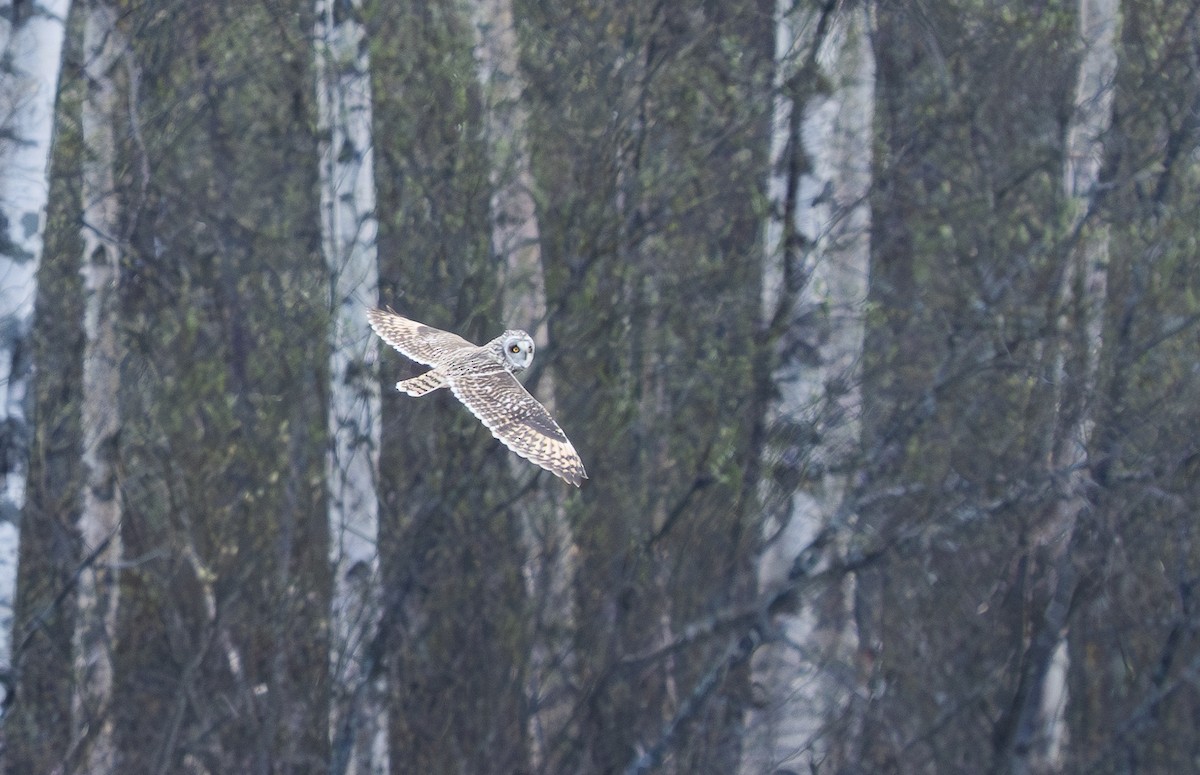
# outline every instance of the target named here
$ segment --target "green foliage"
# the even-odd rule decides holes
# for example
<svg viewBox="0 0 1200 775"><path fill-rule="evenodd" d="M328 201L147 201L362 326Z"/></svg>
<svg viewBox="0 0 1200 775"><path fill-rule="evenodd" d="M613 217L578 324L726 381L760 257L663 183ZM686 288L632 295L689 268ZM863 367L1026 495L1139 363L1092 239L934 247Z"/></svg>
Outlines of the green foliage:
<svg viewBox="0 0 1200 775"><path fill-rule="evenodd" d="M1040 14L1017 13L999 4L966 2L944 5L919 18L900 8L881 9L876 45L878 149L872 198L872 272L864 387L864 439L868 477L862 495L893 488L901 496L883 499L862 515L868 536L921 530L920 550L899 553L861 578L860 640L885 644L878 674L890 689L869 708L869 721L914 744L898 754L881 739L869 742L861 760L871 768L985 770L995 751L978 744L980 725L1003 717L1015 690L1005 672L1028 624L1022 609L1037 606L1043 594L1012 570L1045 508L1053 404L1054 326L1062 293L1058 283L1068 252L1061 174L1078 55L1055 42L1075 34L1074 3L1050 4ZM973 692L973 699L958 712L946 706ZM923 622L919 632L904 631L914 621ZM922 737L937 724L936 741Z"/></svg>
<svg viewBox="0 0 1200 775"><path fill-rule="evenodd" d="M681 656L677 671L630 676L613 660L651 648L663 617L683 622L745 593L744 565L755 522L747 486L755 481L757 451L748 446L757 407L753 374L760 280L760 229L770 43L769 17L747 4L722 11L613 4L583 8L532 2L518 7L528 23L521 29L534 119L531 130L549 298L559 306L550 321L560 386L560 406L578 446L586 452L592 479L572 509L580 545L578 653L587 692L581 700L587 711L554 767L620 768L632 760L633 747L679 708L666 687L673 680L690 687L720 644L705 643ZM718 738L727 720L706 716L680 766L691 771L726 771L731 763L699 730L708 726ZM732 680L721 695L736 707L740 687Z"/></svg>
<svg viewBox="0 0 1200 775"><path fill-rule="evenodd" d="M1192 613L1187 590L1196 571L1189 504L1194 489L1186 472L1194 447L1195 341L1195 163L1183 152L1198 145L1194 119L1178 107L1193 100L1197 75L1189 53L1195 25L1185 8L1125 8L1112 130L1105 136L1105 178L1087 224L1073 232L1084 205L1064 201L1060 181L1076 54L1060 42L1072 39L1074 4L1062 3L1035 15L992 4L960 3L917 17L892 6L881 14L877 41L879 142L865 389L870 480L861 492L898 491L864 515L871 533L920 529L921 551L898 552L878 571L861 575L860 639L880 643L884 656L874 675L887 682L889 692L873 703L866 721L908 743L898 751L876 741L864 753L874 767L1007 770L1014 739L1031 731L1020 710L1029 700L1031 669L1050 621L1057 589L1074 590L1069 625L1072 771L1188 768L1196 744L1176 719L1195 698L1153 699L1173 685L1196 646L1178 628ZM1061 436L1090 436L1087 493L1061 491L1075 473L1058 450ZM1087 304L1098 268L1108 278L1095 380L1086 366L1097 357ZM1081 236L1105 245L1105 265L1081 264L1066 288ZM1076 524L1061 519L1078 497L1087 497ZM1063 561L1048 549L1074 535ZM992 750L978 747L981 728L991 728ZM1045 524L1065 532L1046 539Z"/></svg>

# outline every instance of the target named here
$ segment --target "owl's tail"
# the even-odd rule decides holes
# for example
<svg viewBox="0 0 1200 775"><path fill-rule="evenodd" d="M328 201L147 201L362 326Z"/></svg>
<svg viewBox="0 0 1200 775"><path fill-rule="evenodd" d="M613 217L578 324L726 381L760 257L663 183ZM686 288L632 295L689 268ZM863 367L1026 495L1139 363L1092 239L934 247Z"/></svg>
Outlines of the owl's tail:
<svg viewBox="0 0 1200 775"><path fill-rule="evenodd" d="M446 381L443 375L435 369L433 369L419 376L396 383L396 389L414 397L421 396L447 385Z"/></svg>

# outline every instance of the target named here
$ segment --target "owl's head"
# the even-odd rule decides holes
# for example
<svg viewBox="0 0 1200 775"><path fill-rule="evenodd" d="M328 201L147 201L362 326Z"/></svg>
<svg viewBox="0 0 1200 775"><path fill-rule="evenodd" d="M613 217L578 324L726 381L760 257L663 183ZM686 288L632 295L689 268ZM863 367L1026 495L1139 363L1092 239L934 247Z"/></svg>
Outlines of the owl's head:
<svg viewBox="0 0 1200 775"><path fill-rule="evenodd" d="M525 331L515 330L508 330L500 338L504 360L514 373L519 372L530 366L533 360L535 347L533 339Z"/></svg>

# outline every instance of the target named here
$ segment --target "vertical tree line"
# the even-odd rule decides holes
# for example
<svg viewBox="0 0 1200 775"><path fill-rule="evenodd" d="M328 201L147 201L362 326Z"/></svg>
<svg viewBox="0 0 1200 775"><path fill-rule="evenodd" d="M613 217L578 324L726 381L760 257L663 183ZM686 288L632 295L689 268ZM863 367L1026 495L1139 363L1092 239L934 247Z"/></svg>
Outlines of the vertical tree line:
<svg viewBox="0 0 1200 775"><path fill-rule="evenodd" d="M49 191L49 166L55 114L55 105L69 2L62 0L36 4L7 1L0 5L0 127L0 227L0 268L5 278L0 304L3 332L0 336L0 383L3 387L0 457L2 462L0 544L0 664L4 669L6 694L12 691L12 634L20 517L27 503L32 425L30 420L32 329L37 278L44 247L44 219Z"/></svg>
<svg viewBox="0 0 1200 775"><path fill-rule="evenodd" d="M14 605L1 756L8 772L225 772L1115 772L1187 770L1195 760L1197 411L1199 93L1197 3L1060 0L1029 7L964 0L939 5L795 0L671 3L512 0L268 3L91 0L73 4L0 2L1 370L4 409L0 605ZM481 343L508 327L530 330L539 350L522 382L551 409L582 455L591 478L578 491L513 456L446 390L411 400L390 387L420 368L374 340L364 315L376 303Z"/></svg>
<svg viewBox="0 0 1200 775"><path fill-rule="evenodd" d="M372 139L373 116L369 49L359 4L340 4L318 1L314 32L320 165L322 246L329 278L330 324L329 450L326 469L333 591L330 607L330 703L331 773L386 773L388 762L386 693L373 643L378 636L383 604L378 551L379 519L378 481L381 425L380 387L374 367L379 348L365 315L378 298L377 220Z"/></svg>
<svg viewBox="0 0 1200 775"><path fill-rule="evenodd" d="M1196 403L1182 398L1196 391L1197 266L1192 225L1196 216L1199 73L1195 57L1196 5L1151 4L1122 6L1112 117L1100 175L1105 194L1099 204L1108 242L1107 277L1091 437L1087 448L1095 490L1092 505L1080 518L1074 571L1078 579L1077 610L1067 641L1069 664L1067 726L1071 741L1088 753L1083 765L1116 771L1139 767L1167 770L1185 767L1200 745L1194 729L1183 721L1198 698L1189 677L1198 665L1193 584L1199 566L1194 532Z"/></svg>
<svg viewBox="0 0 1200 775"><path fill-rule="evenodd" d="M79 270L83 280L83 335L81 398L82 461L84 472L80 496L80 570L76 584L77 609L72 647L75 661L72 706L72 742L86 771L111 771L117 766L114 733L114 650L120 598L119 570L123 561L121 531L123 500L116 469L121 416L121 369L124 348L118 332L118 284L123 244L127 242L115 181L117 160L116 127L121 126L116 109L123 42L115 26L115 10L107 1L85 2L83 58L86 94L81 107L81 138L88 157L81 165L82 247Z"/></svg>

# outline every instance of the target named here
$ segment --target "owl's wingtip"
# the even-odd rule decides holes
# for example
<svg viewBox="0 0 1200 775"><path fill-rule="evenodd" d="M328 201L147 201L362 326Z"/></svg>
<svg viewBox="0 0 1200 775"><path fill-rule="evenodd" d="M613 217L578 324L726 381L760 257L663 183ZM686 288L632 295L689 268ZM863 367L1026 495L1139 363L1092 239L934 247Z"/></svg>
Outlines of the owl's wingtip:
<svg viewBox="0 0 1200 775"><path fill-rule="evenodd" d="M567 483L573 485L577 488L581 487L584 480L588 479L588 475L581 465L569 468L546 468Z"/></svg>

